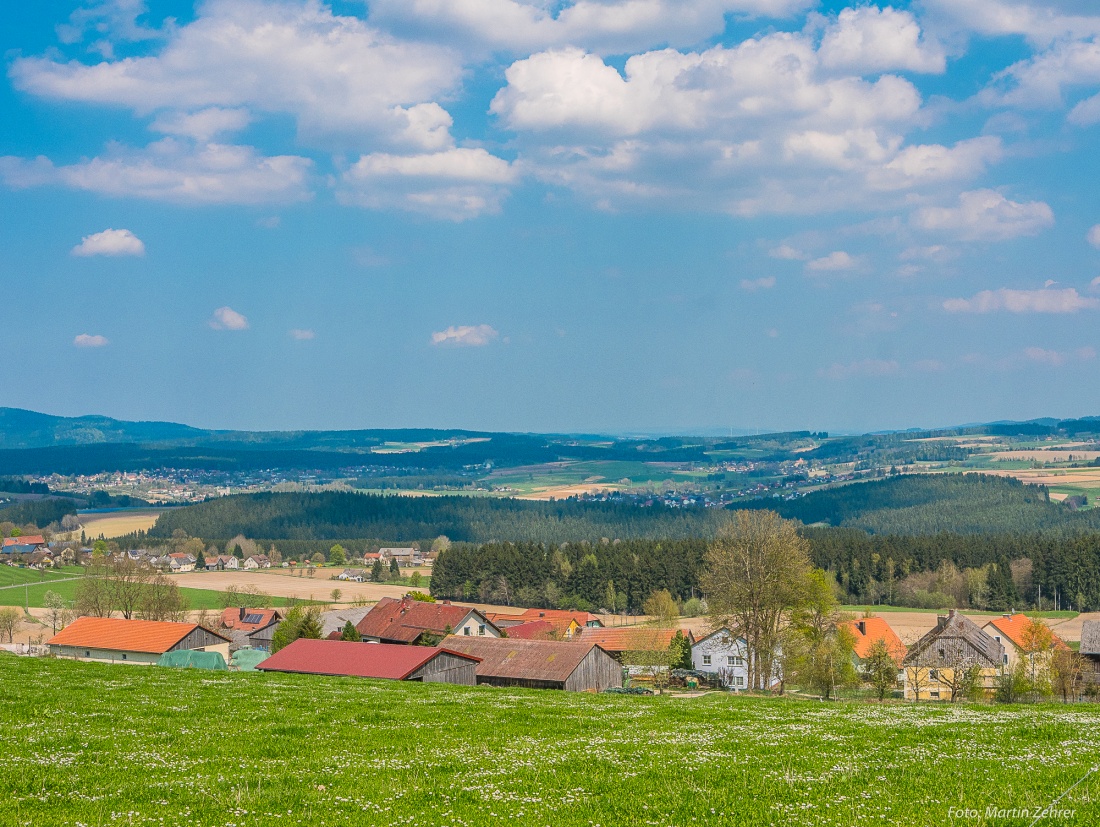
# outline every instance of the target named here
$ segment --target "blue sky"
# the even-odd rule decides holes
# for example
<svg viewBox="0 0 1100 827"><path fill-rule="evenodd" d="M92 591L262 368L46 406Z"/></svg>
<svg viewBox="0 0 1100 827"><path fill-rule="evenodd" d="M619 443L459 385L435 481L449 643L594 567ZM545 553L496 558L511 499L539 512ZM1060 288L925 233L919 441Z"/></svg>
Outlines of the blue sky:
<svg viewBox="0 0 1100 827"><path fill-rule="evenodd" d="M1095 154L1100 134L1100 10L1072 0L926 0L889 6L786 0L344 0L214 0L197 4L110 0L85 4L6 3L0 11L6 77L0 87L0 272L9 318L0 365L0 403L70 415L88 413L236 428L462 427L497 430L635 432L735 428L860 430L1100 413L1100 195Z"/></svg>

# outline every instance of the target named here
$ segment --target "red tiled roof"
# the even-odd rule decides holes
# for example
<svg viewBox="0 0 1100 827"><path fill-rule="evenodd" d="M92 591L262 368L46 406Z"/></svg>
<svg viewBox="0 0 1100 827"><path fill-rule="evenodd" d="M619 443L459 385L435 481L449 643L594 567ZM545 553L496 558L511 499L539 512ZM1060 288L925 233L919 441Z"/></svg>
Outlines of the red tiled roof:
<svg viewBox="0 0 1100 827"><path fill-rule="evenodd" d="M42 545L47 543L42 535L24 535L17 537L3 538L3 546L20 545Z"/></svg>
<svg viewBox="0 0 1100 827"><path fill-rule="evenodd" d="M563 639L556 624L546 620L537 620L510 626L505 629L508 639L544 640Z"/></svg>
<svg viewBox="0 0 1100 827"><path fill-rule="evenodd" d="M904 644L885 620L877 616L844 622L840 625L847 627L855 637L854 653L861 660L869 656L871 648L876 641L882 640L886 643L887 649L895 661L900 665L906 653L906 648Z"/></svg>
<svg viewBox="0 0 1100 827"><path fill-rule="evenodd" d="M447 603L428 603L406 598L398 599L384 597L355 626L362 636L403 643L412 643L425 632L440 635L447 633L448 628L455 630L472 610L468 607L454 605Z"/></svg>
<svg viewBox="0 0 1100 827"><path fill-rule="evenodd" d="M537 620L541 619L563 621L574 620L581 626L586 626L591 622L602 624L597 616L588 612L568 610L560 610L533 608L528 608L519 616L524 620Z"/></svg>
<svg viewBox="0 0 1100 827"><path fill-rule="evenodd" d="M664 649L669 646L678 629L668 628L640 627L600 628L585 628L572 639L585 644L595 644L609 652L648 651ZM685 629L684 633L690 643L694 641L692 634Z"/></svg>
<svg viewBox="0 0 1100 827"><path fill-rule="evenodd" d="M986 626L992 626L1019 649L1026 648L1025 638L1028 627L1034 622L1042 624L1041 620L1034 621L1026 615L1021 613L1017 613L1007 617L1002 616L992 619ZM1068 649L1067 645L1051 630L1052 637L1055 648Z"/></svg>
<svg viewBox="0 0 1100 827"><path fill-rule="evenodd" d="M263 661L257 668L266 671L348 676L402 680L445 652L477 662L477 658L450 649L396 644L377 644L332 640L317 640L300 638Z"/></svg>
<svg viewBox="0 0 1100 827"><path fill-rule="evenodd" d="M85 616L78 619L46 642L52 644L111 650L163 654L200 626L192 623L184 623L91 617ZM228 640L214 632L210 632L223 640Z"/></svg>
<svg viewBox="0 0 1100 827"><path fill-rule="evenodd" d="M282 616L275 609L262 609L248 608L244 609L244 617L259 616L259 620L246 623L241 619L241 609L237 607L230 607L223 610L220 620L222 626L237 631L252 632L264 627Z"/></svg>

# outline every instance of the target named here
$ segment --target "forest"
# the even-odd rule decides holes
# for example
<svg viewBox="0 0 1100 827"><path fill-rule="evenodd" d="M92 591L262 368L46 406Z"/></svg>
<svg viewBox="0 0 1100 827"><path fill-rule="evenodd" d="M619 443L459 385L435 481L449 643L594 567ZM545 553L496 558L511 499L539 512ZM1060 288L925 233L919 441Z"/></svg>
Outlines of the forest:
<svg viewBox="0 0 1100 827"><path fill-rule="evenodd" d="M1050 500L1045 488L1025 485L1017 480L978 474L925 474L921 475L902 475L864 483L857 483L821 490L793 500L772 499L739 504L742 508L767 508L808 525L820 524L861 529L872 534L922 535L949 532L961 534L1003 533L1075 533L1100 529L1100 509L1076 511Z"/></svg>
<svg viewBox="0 0 1100 827"><path fill-rule="evenodd" d="M169 538L176 529L212 541L225 540L239 534L266 540L324 541L363 537L392 542L405 542L445 535L456 541L480 543L497 541L557 543L608 538L674 539L711 536L718 516L703 509L641 508L629 503L580 502L573 500L542 502L467 496L415 497L333 492L312 493L264 493L226 497L165 512L147 535L151 538Z"/></svg>

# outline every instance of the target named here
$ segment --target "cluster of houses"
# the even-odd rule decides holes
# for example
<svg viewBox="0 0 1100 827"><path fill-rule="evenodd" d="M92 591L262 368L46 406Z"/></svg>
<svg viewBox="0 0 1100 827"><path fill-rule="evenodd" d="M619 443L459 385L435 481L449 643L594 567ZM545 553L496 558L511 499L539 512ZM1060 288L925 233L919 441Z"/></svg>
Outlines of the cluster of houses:
<svg viewBox="0 0 1100 827"><path fill-rule="evenodd" d="M367 552L363 558L364 564L373 567L376 562L388 566L395 560L399 567L405 568L431 564L431 560L424 557L418 547L384 547L375 552ZM332 579L344 581L365 582L371 579L371 570L367 568L346 568Z"/></svg>
<svg viewBox="0 0 1100 827"><path fill-rule="evenodd" d="M515 614L489 613L448 602L430 603L408 598L384 598L371 608L346 608L322 614L322 639L298 639L269 657L272 637L283 617L278 610L230 607L222 612L218 631L191 624L92 618L80 618L49 641L51 653L60 657L132 663L153 663L167 653L185 649L207 652L252 652L259 671L351 676L473 685L511 686L597 692L623 685L624 675L633 674L639 653L667 651L678 630L645 626L606 628L594 614L564 610L531 609ZM993 617L982 625L954 611L937 619L937 625L908 649L883 617L867 617L846 622L856 642L853 655L858 669L881 640L898 669L898 685L908 700L945 700L953 698L959 671L977 669L982 687L991 695L1001 674L1032 655L1027 638L1033 621L1021 613ZM732 691L748 690L750 653L744 639L723 628L697 639L685 630L693 669ZM1086 622L1082 653L1100 663L1100 624ZM360 636L359 643L340 639L349 622ZM1067 646L1052 634L1054 647Z"/></svg>

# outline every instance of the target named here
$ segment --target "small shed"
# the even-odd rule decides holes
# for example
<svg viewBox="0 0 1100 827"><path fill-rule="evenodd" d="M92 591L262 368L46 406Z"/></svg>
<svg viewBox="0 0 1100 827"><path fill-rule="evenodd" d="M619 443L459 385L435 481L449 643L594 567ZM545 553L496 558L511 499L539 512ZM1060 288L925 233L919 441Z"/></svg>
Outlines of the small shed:
<svg viewBox="0 0 1100 827"><path fill-rule="evenodd" d="M475 686L477 658L445 648L410 646L398 644L377 644L332 640L315 640L302 638L294 641L256 666L258 671L312 674L445 683Z"/></svg>
<svg viewBox="0 0 1100 827"><path fill-rule="evenodd" d="M599 692L609 688L622 686L622 667L599 646L573 642L449 636L439 645L480 659L476 669L477 683L498 686Z"/></svg>

